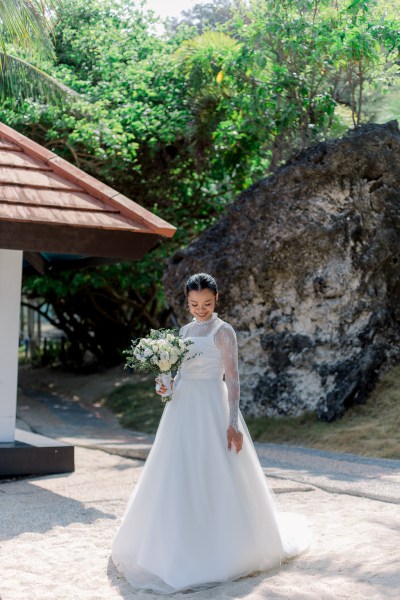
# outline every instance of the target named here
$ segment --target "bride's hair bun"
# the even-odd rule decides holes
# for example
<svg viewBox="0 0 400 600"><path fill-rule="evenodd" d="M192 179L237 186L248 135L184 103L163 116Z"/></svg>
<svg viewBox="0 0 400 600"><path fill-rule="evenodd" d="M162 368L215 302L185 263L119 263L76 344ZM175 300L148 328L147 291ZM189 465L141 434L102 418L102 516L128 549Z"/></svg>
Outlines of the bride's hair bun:
<svg viewBox="0 0 400 600"><path fill-rule="evenodd" d="M186 297L190 291L200 291L204 289L209 289L216 295L218 291L216 280L210 275L206 273L198 273L190 276L186 283Z"/></svg>

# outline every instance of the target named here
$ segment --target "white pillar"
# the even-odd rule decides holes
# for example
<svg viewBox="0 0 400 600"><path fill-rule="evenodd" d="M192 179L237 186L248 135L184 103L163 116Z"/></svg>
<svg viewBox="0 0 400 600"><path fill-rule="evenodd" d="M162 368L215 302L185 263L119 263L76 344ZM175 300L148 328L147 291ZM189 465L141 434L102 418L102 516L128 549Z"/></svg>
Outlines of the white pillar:
<svg viewBox="0 0 400 600"><path fill-rule="evenodd" d="M15 438L15 429L17 398L18 361L18 356L22 270L22 262L23 252L18 250L8 250L0 249L0 442L13 442Z"/></svg>

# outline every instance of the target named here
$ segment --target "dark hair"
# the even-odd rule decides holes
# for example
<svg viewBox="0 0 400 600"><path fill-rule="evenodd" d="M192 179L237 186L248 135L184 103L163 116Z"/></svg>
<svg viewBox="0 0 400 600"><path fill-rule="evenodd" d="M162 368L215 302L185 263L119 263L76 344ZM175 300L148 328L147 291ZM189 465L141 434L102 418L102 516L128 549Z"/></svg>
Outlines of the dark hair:
<svg viewBox="0 0 400 600"><path fill-rule="evenodd" d="M216 280L210 275L206 273L196 273L198 274L191 275L187 281L185 291L187 297L190 291L200 291L206 289L210 289L213 293L215 297L218 291Z"/></svg>

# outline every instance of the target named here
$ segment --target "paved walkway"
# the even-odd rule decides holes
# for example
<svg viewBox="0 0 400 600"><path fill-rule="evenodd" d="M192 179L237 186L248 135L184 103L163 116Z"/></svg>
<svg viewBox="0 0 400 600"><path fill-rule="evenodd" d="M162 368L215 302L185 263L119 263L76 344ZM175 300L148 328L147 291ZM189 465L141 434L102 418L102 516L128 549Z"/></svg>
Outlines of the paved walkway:
<svg viewBox="0 0 400 600"><path fill-rule="evenodd" d="M153 437L121 429L114 415L106 409L86 403L79 399L56 398L52 395L24 390L19 399L18 426L74 443L76 447L76 471L71 474L0 481L0 596L2 600L102 600L158 598L155 594L134 592L115 568L110 558L110 546L130 493L139 477ZM202 592L177 594L173 597L259 600L324 600L344 598L355 600L400 599L400 509L400 461L372 459L296 447L255 443L256 448L269 482L282 508L308 515L313 525L314 541L308 553L273 570Z"/></svg>
<svg viewBox="0 0 400 600"><path fill-rule="evenodd" d="M254 443L262 465L269 476L280 477L293 481L311 484L325 491L351 495L388 502L395 504L400 504L400 461L357 456L352 454L336 453L302 447L283 445Z"/></svg>
<svg viewBox="0 0 400 600"><path fill-rule="evenodd" d="M337 453L295 446L261 443L256 442L255 446L264 470L269 477L276 477L314 486L330 492L343 493L400 504L400 460L394 460L362 457L351 454ZM43 435L55 437L72 444L99 449L128 458L145 459L149 453L154 436L132 431L122 428L114 414L105 407L99 408L87 403L59 398L55 401L53 395L25 390L21 395L19 406L20 425Z"/></svg>

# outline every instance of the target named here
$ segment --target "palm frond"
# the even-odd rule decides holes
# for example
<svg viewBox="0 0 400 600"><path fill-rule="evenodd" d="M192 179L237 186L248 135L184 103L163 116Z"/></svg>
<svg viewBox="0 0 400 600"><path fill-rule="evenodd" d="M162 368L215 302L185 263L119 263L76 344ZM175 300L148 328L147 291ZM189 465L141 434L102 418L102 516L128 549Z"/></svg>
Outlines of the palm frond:
<svg viewBox="0 0 400 600"><path fill-rule="evenodd" d="M62 102L67 97L73 96L81 99L80 94L26 61L18 57L0 52L0 98L11 97L15 99L22 98L46 99L48 101Z"/></svg>
<svg viewBox="0 0 400 600"><path fill-rule="evenodd" d="M214 31L209 31L182 43L175 53L174 59L177 67L185 73L194 89L197 91L209 82L215 82L220 85L224 79L225 75L227 69L231 68L240 52L242 44L225 33Z"/></svg>
<svg viewBox="0 0 400 600"><path fill-rule="evenodd" d="M56 0L0 0L0 47L3 53L7 54L7 44L14 44L24 49L28 49L34 52L38 58L52 58L54 54L52 39L51 16L55 13L56 7Z"/></svg>
<svg viewBox="0 0 400 600"><path fill-rule="evenodd" d="M202 34L184 42L176 52L176 57L183 62L190 62L196 60L207 60L211 57L218 57L225 56L231 53L238 51L241 45L238 41L225 33L214 31L208 31Z"/></svg>

